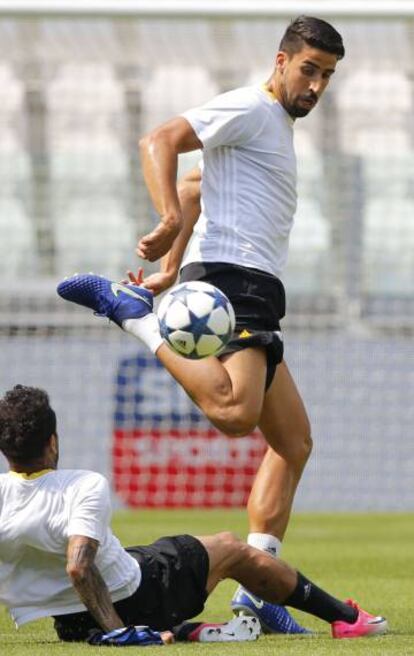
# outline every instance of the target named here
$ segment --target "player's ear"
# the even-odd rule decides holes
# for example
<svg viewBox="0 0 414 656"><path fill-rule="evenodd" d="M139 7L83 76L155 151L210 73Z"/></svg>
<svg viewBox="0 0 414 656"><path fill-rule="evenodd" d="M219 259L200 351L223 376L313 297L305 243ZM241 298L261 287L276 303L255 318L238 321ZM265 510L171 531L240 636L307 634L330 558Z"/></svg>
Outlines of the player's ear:
<svg viewBox="0 0 414 656"><path fill-rule="evenodd" d="M276 56L276 68L278 72L283 73L288 59L287 53L283 51L279 51Z"/></svg>
<svg viewBox="0 0 414 656"><path fill-rule="evenodd" d="M49 442L51 450L54 455L57 455L59 450L58 447L58 437L56 433L53 433L50 438L50 442Z"/></svg>

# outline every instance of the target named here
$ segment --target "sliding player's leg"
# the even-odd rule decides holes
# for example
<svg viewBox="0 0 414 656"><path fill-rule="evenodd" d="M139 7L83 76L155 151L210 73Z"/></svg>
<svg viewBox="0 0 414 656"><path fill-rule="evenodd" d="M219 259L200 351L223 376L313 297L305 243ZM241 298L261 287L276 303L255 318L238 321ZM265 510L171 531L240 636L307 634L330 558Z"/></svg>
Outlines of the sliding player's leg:
<svg viewBox="0 0 414 656"><path fill-rule="evenodd" d="M249 526L248 542L253 546L266 552L275 557L280 556L281 545L288 523L296 489L311 450L310 424L301 398L284 360L277 368L271 385L265 396L259 426L268 443L269 447L257 472L248 502ZM261 618L262 626L266 632L285 633L303 633L304 629L296 622L284 608L267 604L262 607L261 602L239 586L232 600L232 607L235 613L253 614Z"/></svg>
<svg viewBox="0 0 414 656"><path fill-rule="evenodd" d="M342 602L323 590L292 568L286 563L252 547L241 541L232 534L227 532L212 536L205 536L197 538L205 547L209 556L209 574L207 582L207 593L211 592L220 580L227 578L235 579L268 605L285 604L314 615L332 624L332 637L359 637L384 633L387 629L387 621L381 617L375 617L363 611L353 602Z"/></svg>

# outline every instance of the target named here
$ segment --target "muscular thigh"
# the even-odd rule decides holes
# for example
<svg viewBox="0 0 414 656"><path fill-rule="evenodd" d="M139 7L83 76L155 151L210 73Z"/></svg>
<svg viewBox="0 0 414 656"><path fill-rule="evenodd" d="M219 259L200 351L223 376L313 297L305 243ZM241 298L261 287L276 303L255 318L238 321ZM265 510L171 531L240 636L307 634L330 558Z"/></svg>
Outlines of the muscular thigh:
<svg viewBox="0 0 414 656"><path fill-rule="evenodd" d="M265 382L267 390L272 380L276 366L283 359L283 342L280 336L280 321L285 313L285 292L282 282L273 275L253 269L226 263L204 263L200 262L186 265L182 270L180 276L181 281L200 280L214 285L223 291L231 302L235 313L236 323L234 334L224 351L226 355L252 348L265 349L267 360L267 376Z"/></svg>
<svg viewBox="0 0 414 656"><path fill-rule="evenodd" d="M249 348L222 356L221 361L228 372L232 382L234 396L240 399L241 403L245 409L247 414L256 415L256 425L259 420L263 404L265 392L265 384L267 368L266 359L266 353L264 348L257 347L255 348Z"/></svg>
<svg viewBox="0 0 414 656"><path fill-rule="evenodd" d="M197 538L207 551L209 559L209 574L207 584L207 591L210 594L218 583L225 578L231 576L232 569L240 560L245 557L245 552L248 548L247 544L243 542L230 532L226 531L218 534L198 537Z"/></svg>
<svg viewBox="0 0 414 656"><path fill-rule="evenodd" d="M272 384L265 394L259 426L268 443L281 455L288 453L295 449L296 443L302 443L303 439L310 435L310 425L304 404L291 374L284 359L278 366Z"/></svg>

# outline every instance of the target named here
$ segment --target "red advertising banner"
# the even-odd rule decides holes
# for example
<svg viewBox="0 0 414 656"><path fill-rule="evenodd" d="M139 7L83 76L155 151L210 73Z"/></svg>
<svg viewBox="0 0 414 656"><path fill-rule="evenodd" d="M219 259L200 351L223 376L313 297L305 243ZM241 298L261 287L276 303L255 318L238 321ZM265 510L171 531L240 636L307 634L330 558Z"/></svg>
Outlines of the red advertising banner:
<svg viewBox="0 0 414 656"><path fill-rule="evenodd" d="M116 492L127 505L134 507L235 507L245 505L256 472L266 449L266 445L260 433L241 438L229 438L215 430L155 359L140 357L122 360L117 377L112 457L113 465L113 479Z"/></svg>

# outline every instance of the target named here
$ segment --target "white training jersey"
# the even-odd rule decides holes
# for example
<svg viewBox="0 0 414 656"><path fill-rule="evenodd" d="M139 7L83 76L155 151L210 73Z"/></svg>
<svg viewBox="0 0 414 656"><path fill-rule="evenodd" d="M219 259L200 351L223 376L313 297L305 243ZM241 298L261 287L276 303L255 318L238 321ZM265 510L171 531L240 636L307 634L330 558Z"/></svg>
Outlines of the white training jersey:
<svg viewBox="0 0 414 656"><path fill-rule="evenodd" d="M201 214L194 228L193 236L182 265L194 262L225 262L258 269L280 277L286 263L289 238L296 206L296 161L293 144L293 120L279 102L261 86L249 86L221 94L202 106L188 111L182 115L190 124L203 145L201 195Z"/></svg>
<svg viewBox="0 0 414 656"><path fill-rule="evenodd" d="M141 572L138 563L123 548L109 528L111 513L109 486L105 478L94 472L78 470L56 470L34 477L29 477L11 472L0 475L0 602L6 606L17 625L45 616L86 611L66 572L66 554L69 536L76 535L91 537L99 542L95 563L108 587L113 602L128 597L137 589L141 580Z"/></svg>

